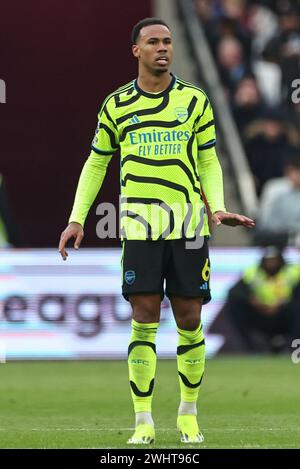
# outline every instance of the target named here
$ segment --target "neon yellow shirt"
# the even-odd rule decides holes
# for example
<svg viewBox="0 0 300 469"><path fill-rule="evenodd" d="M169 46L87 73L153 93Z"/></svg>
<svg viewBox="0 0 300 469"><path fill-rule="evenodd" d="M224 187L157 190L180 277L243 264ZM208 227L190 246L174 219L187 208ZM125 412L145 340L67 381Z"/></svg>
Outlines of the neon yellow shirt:
<svg viewBox="0 0 300 469"><path fill-rule="evenodd" d="M216 139L213 112L208 98L201 89L173 76L169 87L161 93L148 93L139 88L136 80L120 88L105 99L99 114L99 118L91 153L83 168L76 193L74 205L69 221L75 221L83 225L89 210L103 182L108 164L115 152L120 148L121 160L121 226L122 238L131 239L165 239L192 238L197 233L203 235L209 234L205 205L202 199L202 189L213 213L219 210L225 211L224 202L222 172L215 150Z"/></svg>

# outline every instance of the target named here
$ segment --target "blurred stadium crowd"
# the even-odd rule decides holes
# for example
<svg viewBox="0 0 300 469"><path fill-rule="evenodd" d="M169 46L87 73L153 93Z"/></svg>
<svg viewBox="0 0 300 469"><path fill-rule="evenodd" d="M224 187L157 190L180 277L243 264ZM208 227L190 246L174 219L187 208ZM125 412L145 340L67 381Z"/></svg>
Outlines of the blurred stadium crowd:
<svg viewBox="0 0 300 469"><path fill-rule="evenodd" d="M195 0L195 7L214 56L221 81L239 131L254 179L256 190L260 200L260 209L258 215L258 228L256 235L258 241L265 231L276 233L289 233L295 238L300 231L300 2L284 0Z"/></svg>
<svg viewBox="0 0 300 469"><path fill-rule="evenodd" d="M288 243L299 247L300 221L300 11L300 2L285 0L195 0L195 7L210 46L224 91L239 133L252 172L259 201L259 207L253 243L260 245L277 245L277 247L268 247L257 265L248 268L230 290L222 310L241 340L245 350L252 352L277 352L288 350L293 337L298 337L300 332L299 316L300 294L300 266L286 263L281 249Z"/></svg>

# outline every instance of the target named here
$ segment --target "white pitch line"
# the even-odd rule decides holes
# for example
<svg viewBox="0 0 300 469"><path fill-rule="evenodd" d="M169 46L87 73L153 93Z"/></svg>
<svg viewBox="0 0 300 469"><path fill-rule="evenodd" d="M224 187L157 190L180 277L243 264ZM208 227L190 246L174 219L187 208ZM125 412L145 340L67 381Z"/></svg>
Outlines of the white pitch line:
<svg viewBox="0 0 300 469"><path fill-rule="evenodd" d="M133 431L135 427L127 427L109 428L105 427L93 428L66 428L62 427L48 428L36 428L28 429L24 428L23 430L10 428L8 427L6 428L0 428L0 431L15 431L19 432L26 431L39 431L43 432L60 431L72 431L95 432L108 432L129 431ZM209 434L213 432L227 433L232 432L267 432L296 431L300 431L300 427L298 428L293 427L269 428L228 428L226 429L219 427L215 428L202 428L200 429ZM155 432L177 432L176 428L157 428Z"/></svg>

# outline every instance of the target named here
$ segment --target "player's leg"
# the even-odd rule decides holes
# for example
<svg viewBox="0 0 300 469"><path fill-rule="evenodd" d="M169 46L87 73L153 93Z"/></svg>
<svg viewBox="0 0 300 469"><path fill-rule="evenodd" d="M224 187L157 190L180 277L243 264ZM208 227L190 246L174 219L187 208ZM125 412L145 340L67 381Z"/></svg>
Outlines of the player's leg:
<svg viewBox="0 0 300 469"><path fill-rule="evenodd" d="M177 359L177 364L180 388L180 403L178 411L177 426L181 436L181 441L186 443L197 442L201 443L204 439L199 429L197 421L197 403L205 365L205 344L202 324L201 323L201 309L204 298L182 298L173 296L170 298L177 327L178 336Z"/></svg>
<svg viewBox="0 0 300 469"><path fill-rule="evenodd" d="M178 337L177 360L181 399L178 411L177 425L180 432L182 442L203 442L203 437L199 430L197 420L197 402L205 367L205 346L203 328L201 322L201 313L202 305L210 300L210 290L209 286L210 266L208 252L207 240L205 239L202 248L188 250L184 239L171 241L172 253L167 270L167 294L170 299L177 326Z"/></svg>
<svg viewBox="0 0 300 469"><path fill-rule="evenodd" d="M152 401L155 377L156 365L156 348L155 344L157 328L159 324L161 296L159 293L155 295L130 295L129 300L131 304L133 313L132 326L132 332L128 352L128 358L129 376L131 391L135 414L135 432L128 442L133 444L146 443L152 443L155 437L154 428L154 424L152 416Z"/></svg>
<svg viewBox="0 0 300 469"><path fill-rule="evenodd" d="M163 243L151 241L126 241L124 246L123 267L123 296L130 301L133 313L132 330L128 351L129 379L135 414L135 432L127 442L133 445L154 442L154 425L152 417L152 400L154 385L156 365L156 353L155 340L160 317L160 305L163 292L163 282L161 261L163 257Z"/></svg>

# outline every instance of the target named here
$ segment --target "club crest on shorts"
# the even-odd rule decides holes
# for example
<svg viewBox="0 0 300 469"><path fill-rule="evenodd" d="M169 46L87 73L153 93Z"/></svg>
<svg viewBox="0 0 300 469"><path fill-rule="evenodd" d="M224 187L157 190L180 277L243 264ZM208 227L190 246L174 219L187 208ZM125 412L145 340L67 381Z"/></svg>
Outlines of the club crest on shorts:
<svg viewBox="0 0 300 469"><path fill-rule="evenodd" d="M125 280L125 281L128 285L132 285L135 281L136 277L135 271L131 270L127 270L129 271L126 271L124 276Z"/></svg>
<svg viewBox="0 0 300 469"><path fill-rule="evenodd" d="M174 110L176 116L179 121L179 122L183 123L187 120L188 116L188 109L183 107L176 107Z"/></svg>

